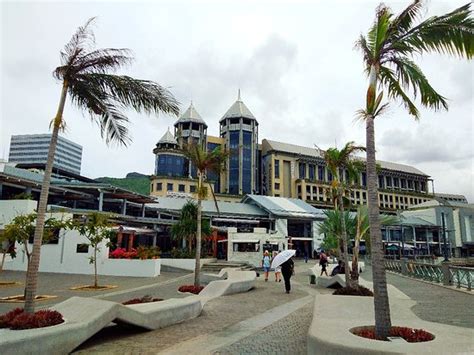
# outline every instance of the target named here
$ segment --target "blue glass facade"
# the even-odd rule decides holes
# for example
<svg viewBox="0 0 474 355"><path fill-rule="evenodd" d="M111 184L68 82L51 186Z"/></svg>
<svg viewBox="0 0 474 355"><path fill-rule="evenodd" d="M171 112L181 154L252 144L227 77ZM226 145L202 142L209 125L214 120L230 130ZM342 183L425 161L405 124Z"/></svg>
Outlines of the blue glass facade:
<svg viewBox="0 0 474 355"><path fill-rule="evenodd" d="M239 145L240 131L230 131L229 142L230 155L229 160L229 194L239 194Z"/></svg>
<svg viewBox="0 0 474 355"><path fill-rule="evenodd" d="M252 193L252 188L251 178L252 174L251 170L252 162L252 132L243 131L243 139L242 162L242 193L247 194Z"/></svg>
<svg viewBox="0 0 474 355"><path fill-rule="evenodd" d="M324 166L318 166L318 179L319 181L323 181L325 180L324 177L324 168L325 170Z"/></svg>
<svg viewBox="0 0 474 355"><path fill-rule="evenodd" d="M221 189L220 180L220 175L219 177L216 173L208 171L207 174L207 179L213 181L214 181L214 186L215 192L220 193ZM220 145L216 143L207 143L207 150L210 152L214 151L216 148L220 147Z"/></svg>
<svg viewBox="0 0 474 355"><path fill-rule="evenodd" d="M309 164L309 178L310 180L314 180L315 178L315 165L311 164Z"/></svg>
<svg viewBox="0 0 474 355"><path fill-rule="evenodd" d="M304 163L299 163L299 178L302 179L306 178L306 164Z"/></svg>
<svg viewBox="0 0 474 355"><path fill-rule="evenodd" d="M187 165L186 161L184 157L170 154L159 154L156 159L156 168L155 175L159 176L163 176L182 177L186 175Z"/></svg>

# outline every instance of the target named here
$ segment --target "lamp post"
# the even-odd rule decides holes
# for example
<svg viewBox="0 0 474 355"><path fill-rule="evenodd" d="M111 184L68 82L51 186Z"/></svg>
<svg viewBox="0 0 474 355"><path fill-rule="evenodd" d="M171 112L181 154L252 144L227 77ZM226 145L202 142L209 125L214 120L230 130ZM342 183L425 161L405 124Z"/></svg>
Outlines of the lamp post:
<svg viewBox="0 0 474 355"><path fill-rule="evenodd" d="M443 237L443 248L444 262L445 262L449 261L448 256L447 244L446 237L445 219L445 215L444 212L441 212L442 221Z"/></svg>

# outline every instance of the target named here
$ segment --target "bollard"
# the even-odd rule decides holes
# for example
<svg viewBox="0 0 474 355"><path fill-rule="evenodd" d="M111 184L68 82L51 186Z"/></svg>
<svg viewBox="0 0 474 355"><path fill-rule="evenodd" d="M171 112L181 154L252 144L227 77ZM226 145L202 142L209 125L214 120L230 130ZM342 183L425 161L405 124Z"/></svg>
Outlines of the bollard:
<svg viewBox="0 0 474 355"><path fill-rule="evenodd" d="M310 284L316 284L316 277L315 275L311 275L309 276L310 280Z"/></svg>
<svg viewBox="0 0 474 355"><path fill-rule="evenodd" d="M449 268L451 264L450 262L442 262L441 265L442 272L443 278L443 285L444 285L448 286L452 284L452 280Z"/></svg>

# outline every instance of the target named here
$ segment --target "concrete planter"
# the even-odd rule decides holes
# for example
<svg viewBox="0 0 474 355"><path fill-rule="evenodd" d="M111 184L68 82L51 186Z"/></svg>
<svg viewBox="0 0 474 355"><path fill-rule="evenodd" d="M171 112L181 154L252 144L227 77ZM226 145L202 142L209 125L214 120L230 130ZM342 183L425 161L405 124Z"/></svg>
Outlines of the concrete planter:
<svg viewBox="0 0 474 355"><path fill-rule="evenodd" d="M472 330L464 328L424 321L417 317L410 309L417 303L393 286L388 285L392 322L392 326L401 326L424 330L434 335L435 339L431 341L416 343L409 343L401 339L394 339L390 341L371 340L352 334L350 330L356 328L365 326L374 323L373 297L321 295L315 297L313 320L308 333L308 354L430 354L447 354L474 353L474 344L472 340ZM371 283L361 282L364 287L372 288Z"/></svg>
<svg viewBox="0 0 474 355"><path fill-rule="evenodd" d="M121 276L144 277L154 277L160 275L161 267L161 259L148 259L144 260L138 259L106 259L99 267L99 275Z"/></svg>

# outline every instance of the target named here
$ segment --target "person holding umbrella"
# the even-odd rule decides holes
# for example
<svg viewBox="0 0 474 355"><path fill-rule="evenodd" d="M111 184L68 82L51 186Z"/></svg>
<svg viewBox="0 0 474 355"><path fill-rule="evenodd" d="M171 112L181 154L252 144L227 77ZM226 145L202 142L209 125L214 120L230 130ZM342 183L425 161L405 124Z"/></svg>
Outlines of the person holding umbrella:
<svg viewBox="0 0 474 355"><path fill-rule="evenodd" d="M271 267L274 268L281 266L281 270L284 280L286 293L289 294L291 289L290 279L294 272L294 263L291 258L295 255L296 250L285 250L280 253L273 259Z"/></svg>

